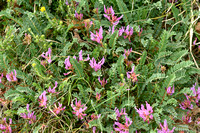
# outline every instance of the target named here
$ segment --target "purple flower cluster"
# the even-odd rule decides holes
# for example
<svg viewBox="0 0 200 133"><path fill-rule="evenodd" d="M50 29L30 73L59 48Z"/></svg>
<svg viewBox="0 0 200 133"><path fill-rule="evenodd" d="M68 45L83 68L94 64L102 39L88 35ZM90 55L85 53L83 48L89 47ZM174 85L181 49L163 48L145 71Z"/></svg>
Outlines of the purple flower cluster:
<svg viewBox="0 0 200 133"><path fill-rule="evenodd" d="M75 114L78 118L79 119L84 119L82 118L88 114L86 114L82 113L88 108L84 105L86 104L81 105L81 101L78 101L77 103L77 98L75 98L75 105L74 105L72 100L71 106L74 111L71 113Z"/></svg>
<svg viewBox="0 0 200 133"><path fill-rule="evenodd" d="M133 28L131 27L130 29L129 26L130 28L129 24L126 28L125 30L125 27L121 27L119 30L119 36L122 36L123 32L124 34L125 32L124 39L128 38L130 40L128 41L132 41L130 39L133 34Z"/></svg>
<svg viewBox="0 0 200 133"><path fill-rule="evenodd" d="M131 79L134 84L137 80L138 82L137 76L139 76L139 74L135 74L134 70L135 66L134 67L133 65L132 70L131 72L127 72L127 78Z"/></svg>
<svg viewBox="0 0 200 133"><path fill-rule="evenodd" d="M101 26L98 33L96 30L96 34L95 34L90 31L91 34L90 35L91 40L94 41L95 41L101 45L102 48L103 46L102 40L103 38L103 29Z"/></svg>
<svg viewBox="0 0 200 133"><path fill-rule="evenodd" d="M2 130L2 133L12 133L12 130L10 125L12 124L12 120L13 119L9 118L9 123L6 122L6 118L5 118L1 121L4 123L0 124L0 130Z"/></svg>
<svg viewBox="0 0 200 133"><path fill-rule="evenodd" d="M49 64L52 62L51 57L51 51L52 53L51 48L48 48L48 50L45 54L44 51L41 55L41 57L45 58L47 60ZM44 67L45 65L45 61L41 61L41 63Z"/></svg>
<svg viewBox="0 0 200 133"><path fill-rule="evenodd" d="M56 88L58 83L56 82L58 81L55 81L55 85L51 90L51 87L49 87L48 92L51 93L56 93L55 88Z"/></svg>
<svg viewBox="0 0 200 133"><path fill-rule="evenodd" d="M17 81L16 74L17 76L17 73L15 69L13 74L13 72L7 74L6 77L9 82L13 82ZM3 77L2 74L1 77Z"/></svg>
<svg viewBox="0 0 200 133"><path fill-rule="evenodd" d="M116 131L120 133L129 133L129 127L132 123L132 121L130 119L130 117L129 119L126 115L125 118L126 122L123 124L119 122L115 122L113 126L115 131ZM116 128L116 126L117 126L117 127Z"/></svg>
<svg viewBox="0 0 200 133"><path fill-rule="evenodd" d="M120 113L119 110L116 106L115 108L115 112L117 116L116 117L117 120L119 120L119 118L123 115L125 115L126 117L127 114L124 107L124 109L122 108Z"/></svg>
<svg viewBox="0 0 200 133"><path fill-rule="evenodd" d="M132 48L127 50L125 48L123 56L126 58L124 59L128 59L128 57L132 51Z"/></svg>
<svg viewBox="0 0 200 133"><path fill-rule="evenodd" d="M84 15L80 13L79 15L75 10L75 15L74 15L76 19L81 20L82 20L83 16Z"/></svg>
<svg viewBox="0 0 200 133"><path fill-rule="evenodd" d="M175 128L175 126L171 131L168 129L167 120L165 118L163 126L160 122L160 125L161 129L156 131L158 132L156 133L173 133Z"/></svg>
<svg viewBox="0 0 200 133"><path fill-rule="evenodd" d="M59 104L58 108L57 106L54 102L55 109L54 107L53 111L56 115L57 114L58 114L66 108L65 106L63 107L62 108L62 104L58 102L58 106Z"/></svg>
<svg viewBox="0 0 200 133"><path fill-rule="evenodd" d="M146 100L146 104L147 109L145 109L143 104L141 105L141 109L137 109L135 106L136 111L138 112L140 117L143 118L144 121L148 121L149 124L149 119L153 119L153 114L152 116L153 111L152 106L151 108L150 104L147 103L147 102Z"/></svg>
<svg viewBox="0 0 200 133"><path fill-rule="evenodd" d="M46 104L47 106L47 102L46 91L44 91L39 97L38 102L39 100L39 107L43 107L47 108Z"/></svg>
<svg viewBox="0 0 200 133"><path fill-rule="evenodd" d="M104 77L103 80L100 80L100 77L98 77L98 81L100 82L102 87L106 87L105 86L107 83L107 79L106 81Z"/></svg>
<svg viewBox="0 0 200 133"><path fill-rule="evenodd" d="M23 117L25 119L29 120L29 124L31 124L35 122L36 120L36 114L35 116L33 111L32 114L29 109L29 104L27 104L27 108L28 114L24 113L21 113L21 117Z"/></svg>
<svg viewBox="0 0 200 133"><path fill-rule="evenodd" d="M172 95L173 94L175 89L173 85L173 88L169 87L167 89L167 93L168 95Z"/></svg>
<svg viewBox="0 0 200 133"><path fill-rule="evenodd" d="M192 121L190 115L189 117L189 112L187 112L187 115L183 116L182 119L185 125L186 124L193 122Z"/></svg>
<svg viewBox="0 0 200 133"><path fill-rule="evenodd" d="M185 99L180 105L179 103L180 107L181 108L184 110L188 108L189 109L193 109L193 105L192 105L188 95L185 94L185 95L187 99Z"/></svg>
<svg viewBox="0 0 200 133"><path fill-rule="evenodd" d="M90 63L89 63L92 68L96 71L100 69L102 68L100 67L104 64L105 60L103 56L102 60L97 63L96 64L96 59L95 61L94 56L91 61L90 59Z"/></svg>
<svg viewBox="0 0 200 133"><path fill-rule="evenodd" d="M104 18L105 16L111 23L111 25L116 26L119 22L119 21L123 16L122 14L118 19L116 15L115 17L115 13L112 7L111 5L111 7L106 9L105 5L104 4L104 12L107 14L104 14Z"/></svg>

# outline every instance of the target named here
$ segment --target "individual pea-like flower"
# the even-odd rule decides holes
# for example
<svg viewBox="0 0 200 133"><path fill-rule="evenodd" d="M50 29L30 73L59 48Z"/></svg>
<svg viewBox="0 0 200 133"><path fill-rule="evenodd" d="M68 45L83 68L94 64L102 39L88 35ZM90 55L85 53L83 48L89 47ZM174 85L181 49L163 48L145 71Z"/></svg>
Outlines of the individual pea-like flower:
<svg viewBox="0 0 200 133"><path fill-rule="evenodd" d="M125 28L126 27L121 26L123 27L119 28L118 36L122 36L123 32L124 34Z"/></svg>
<svg viewBox="0 0 200 133"><path fill-rule="evenodd" d="M91 59L89 65L96 71L100 69L101 69L101 67L104 63L105 61L104 56L101 61L97 62L99 63L97 64L95 59L94 58L93 56L92 61Z"/></svg>
<svg viewBox="0 0 200 133"><path fill-rule="evenodd" d="M44 52L40 55L47 60L49 64L52 62L51 57L51 51L52 53L51 48L48 48L48 50L45 54Z"/></svg>
<svg viewBox="0 0 200 133"><path fill-rule="evenodd" d="M51 90L51 87L49 87L48 92L51 93L56 93L55 88L56 88L58 83L56 82L58 81L55 81L55 85Z"/></svg>
<svg viewBox="0 0 200 133"><path fill-rule="evenodd" d="M58 114L66 108L65 106L63 107L62 108L62 104L58 102L58 106L59 104L58 108L57 106L54 102L55 109L54 107L53 111L56 115L57 114Z"/></svg>
<svg viewBox="0 0 200 133"><path fill-rule="evenodd" d="M126 115L125 116L127 115L125 108L122 108L120 113L119 110L116 106L115 108L115 114L117 115L116 118L118 121L119 119L122 115Z"/></svg>
<svg viewBox="0 0 200 133"><path fill-rule="evenodd" d="M123 56L126 58L124 59L128 59L128 57L132 51L132 48L127 50L125 48Z"/></svg>
<svg viewBox="0 0 200 133"><path fill-rule="evenodd" d="M129 127L132 123L132 121L130 120L131 119L126 116L125 117L126 121L125 124L121 124L120 122L115 122L113 126L113 127L116 132L123 133L129 133ZM117 126L117 127L116 128L116 126Z"/></svg>
<svg viewBox="0 0 200 133"><path fill-rule="evenodd" d="M127 29L123 32L127 34L126 35L125 34L124 39L128 38L130 42L130 39L133 34L133 28L131 28L133 27L129 28L129 24L126 28Z"/></svg>
<svg viewBox="0 0 200 133"><path fill-rule="evenodd" d="M169 3L176 3L178 1L176 0L169 0Z"/></svg>
<svg viewBox="0 0 200 133"><path fill-rule="evenodd" d="M90 33L90 37L92 41L96 41L98 43L103 47L102 38L103 40L103 29L101 26L98 33L96 30L96 34L95 34L90 31L91 35Z"/></svg>
<svg viewBox="0 0 200 133"><path fill-rule="evenodd" d="M96 96L96 100L99 101L101 96L101 94L97 92L95 98Z"/></svg>
<svg viewBox="0 0 200 133"><path fill-rule="evenodd" d="M187 112L187 115L183 116L182 119L185 125L186 124L191 123L192 122L191 117L190 115L189 117L189 112Z"/></svg>
<svg viewBox="0 0 200 133"><path fill-rule="evenodd" d="M88 29L90 28L93 23L92 21L85 21L84 24L85 24L85 28Z"/></svg>
<svg viewBox="0 0 200 133"><path fill-rule="evenodd" d="M106 81L104 77L102 81L99 76L98 78L99 83L100 81L102 88L103 86L104 88L107 83L107 79Z"/></svg>
<svg viewBox="0 0 200 133"><path fill-rule="evenodd" d="M64 65L65 63L65 69L68 70L72 70L73 68L71 63L70 62L70 56L68 56L65 60ZM69 72L63 74L66 75L67 75L71 73L73 71L69 71Z"/></svg>
<svg viewBox="0 0 200 133"><path fill-rule="evenodd" d="M75 98L75 105L74 105L72 100L71 105L71 106L74 111L71 113L75 114L78 118L79 120L79 118L82 119L84 119L82 118L88 114L86 114L82 113L88 108L84 105L86 104L81 105L81 101L79 100L77 103L77 98Z"/></svg>
<svg viewBox="0 0 200 133"><path fill-rule="evenodd" d="M22 118L29 120L29 124L31 124L35 122L36 120L36 114L35 116L33 111L32 114L29 109L29 104L27 104L27 108L28 114L24 113L19 114L22 116L20 117L24 117Z"/></svg>
<svg viewBox="0 0 200 133"><path fill-rule="evenodd" d="M190 100L189 97L189 95L188 97L185 93L185 95L187 99L188 100L185 99L180 105L179 103L181 109L182 108L184 110L188 108L189 109L193 109L193 105L192 105Z"/></svg>
<svg viewBox="0 0 200 133"><path fill-rule="evenodd" d="M131 72L127 72L127 78L131 79L134 84L137 80L138 82L137 76L139 76L139 74L135 74L134 70L135 66L134 67L133 65L132 70Z"/></svg>
<svg viewBox="0 0 200 133"><path fill-rule="evenodd" d="M107 6L107 10L104 4L104 12L107 14L111 14L109 15L114 14L115 14L113 9L112 6L109 8Z"/></svg>
<svg viewBox="0 0 200 133"><path fill-rule="evenodd" d="M196 45L197 38L196 37L193 43L193 45Z"/></svg>
<svg viewBox="0 0 200 133"><path fill-rule="evenodd" d="M69 5L69 4L68 0L66 0L65 4L68 5Z"/></svg>
<svg viewBox="0 0 200 133"><path fill-rule="evenodd" d="M167 93L168 95L172 95L173 94L175 89L173 85L173 89L172 87L168 87L167 89Z"/></svg>
<svg viewBox="0 0 200 133"><path fill-rule="evenodd" d="M115 26L114 24L111 28L110 26L108 31L111 35L112 34L115 32Z"/></svg>
<svg viewBox="0 0 200 133"><path fill-rule="evenodd" d="M45 7L44 6L40 8L41 13L42 12L46 11Z"/></svg>
<svg viewBox="0 0 200 133"><path fill-rule="evenodd" d="M12 124L12 120L13 119L9 118L9 123L6 122L6 118L5 118L1 121L4 123L0 124L0 130L2 130L2 133L12 133L12 130L10 125Z"/></svg>
<svg viewBox="0 0 200 133"><path fill-rule="evenodd" d="M2 82L3 74L3 72L0 77L0 84Z"/></svg>
<svg viewBox="0 0 200 133"><path fill-rule="evenodd" d="M15 69L13 74L13 72L7 74L6 77L9 82L13 82L17 81L16 74L17 76L17 73Z"/></svg>
<svg viewBox="0 0 200 133"><path fill-rule="evenodd" d="M79 20L82 20L83 16L84 15L80 13L79 15L75 10L75 18Z"/></svg>
<svg viewBox="0 0 200 133"><path fill-rule="evenodd" d="M137 109L135 106L135 108L141 118L143 118L144 121L148 121L148 125L149 123L149 119L153 119L153 114L152 116L153 111L152 106L151 108L150 104L147 103L147 102L146 100L146 104L147 109L145 109L143 104L141 105L141 109Z"/></svg>
<svg viewBox="0 0 200 133"><path fill-rule="evenodd" d="M46 91L44 91L39 97L38 102L39 100L39 107L43 107L48 108L46 107L47 103Z"/></svg>
<svg viewBox="0 0 200 133"><path fill-rule="evenodd" d="M86 59L83 59L82 52L82 50L80 50L79 55L79 61L86 61L90 60L89 53L88 56Z"/></svg>
<svg viewBox="0 0 200 133"><path fill-rule="evenodd" d="M159 133L173 133L175 128L175 127L170 131L168 128L167 120L165 118L163 126L160 122L160 125L161 129L156 131Z"/></svg>
<svg viewBox="0 0 200 133"><path fill-rule="evenodd" d="M199 107L200 94L200 88L199 86L197 91L195 88L196 86L196 82L191 89L193 92L193 96L190 97L192 98L196 101L195 102Z"/></svg>

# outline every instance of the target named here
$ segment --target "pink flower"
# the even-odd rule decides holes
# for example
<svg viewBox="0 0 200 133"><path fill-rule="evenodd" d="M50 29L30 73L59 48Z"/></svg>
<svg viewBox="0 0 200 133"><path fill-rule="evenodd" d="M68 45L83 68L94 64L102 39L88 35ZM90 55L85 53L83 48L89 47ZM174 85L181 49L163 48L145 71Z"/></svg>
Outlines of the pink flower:
<svg viewBox="0 0 200 133"><path fill-rule="evenodd" d="M95 34L90 31L91 35L90 33L90 37L92 41L96 41L98 43L102 46L103 46L102 39L103 39L103 35L101 34L103 34L103 30L101 26L98 33L96 30L96 34Z"/></svg>
<svg viewBox="0 0 200 133"><path fill-rule="evenodd" d="M99 64L97 64L95 59L93 57L91 61L90 59L90 63L89 63L92 68L96 71L100 69L101 69L101 67L104 63L105 61L104 56L100 62L97 63Z"/></svg>
<svg viewBox="0 0 200 133"><path fill-rule="evenodd" d="M183 117L182 118L182 119L185 125L186 124L193 122L192 121L190 115L189 117L189 112L186 113L188 114Z"/></svg>
<svg viewBox="0 0 200 133"><path fill-rule="evenodd" d="M132 51L132 48L127 50L125 48L123 56L126 58L124 59L128 59L128 57Z"/></svg>
<svg viewBox="0 0 200 133"><path fill-rule="evenodd" d="M79 118L77 119L81 118L79 119L84 119L82 118L88 114L83 114L83 112L88 108L84 105L86 104L81 105L81 101L78 101L77 103L77 98L75 98L76 102L75 100L75 107L72 100L71 106L74 111L75 112L71 112L74 114Z"/></svg>
<svg viewBox="0 0 200 133"><path fill-rule="evenodd" d="M138 34L139 38L140 37L143 31L143 28L141 28L139 33Z"/></svg>
<svg viewBox="0 0 200 133"><path fill-rule="evenodd" d="M55 108L54 107L53 111L55 114L59 114L60 112L61 111L65 109L66 108L65 105L62 109L62 104L58 102L59 105L58 108L56 104L54 104Z"/></svg>
<svg viewBox="0 0 200 133"><path fill-rule="evenodd" d="M160 122L161 130L157 130L158 133L173 133L175 128L175 127L170 131L168 128L167 122L166 118L164 121L164 125L163 126Z"/></svg>
<svg viewBox="0 0 200 133"><path fill-rule="evenodd" d="M91 120L96 120L100 118L101 114L98 115L97 113L97 115L93 113L91 116Z"/></svg>
<svg viewBox="0 0 200 133"><path fill-rule="evenodd" d="M137 81L138 81L137 76L139 76L139 74L136 75L134 72L134 70L135 66L134 65L131 72L127 72L127 78L131 79L133 83Z"/></svg>
<svg viewBox="0 0 200 133"><path fill-rule="evenodd" d="M48 92L51 93L56 93L55 90L55 89L57 86L57 81L55 81L55 85L51 90L51 87L49 87Z"/></svg>
<svg viewBox="0 0 200 133"><path fill-rule="evenodd" d="M13 72L7 74L6 77L9 82L12 82L17 81L16 74L17 76L17 73L15 69L13 74ZM15 74L14 75L14 73L15 73ZM1 74L1 76L2 76L2 75Z"/></svg>
<svg viewBox="0 0 200 133"><path fill-rule="evenodd" d="M96 100L99 101L101 96L101 94L100 93L96 93Z"/></svg>
<svg viewBox="0 0 200 133"><path fill-rule="evenodd" d="M100 77L98 77L98 81L100 82L102 87L104 87L107 83L107 79L106 81L104 77L103 80L100 80Z"/></svg>
<svg viewBox="0 0 200 133"><path fill-rule="evenodd" d="M79 61L86 61L90 60L89 53L88 56L86 59L83 59L82 54L82 50L80 50L79 55Z"/></svg>
<svg viewBox="0 0 200 133"><path fill-rule="evenodd" d="M73 68L71 63L70 62L70 56L68 56L65 60L64 65L65 63L65 69L70 70L74 69ZM67 75L71 73L72 71L67 72L69 73L64 73L64 75Z"/></svg>
<svg viewBox="0 0 200 133"><path fill-rule="evenodd" d="M21 117L25 118L23 119L28 119L29 120L29 124L31 124L35 122L36 120L36 114L35 116L33 111L32 114L29 109L29 104L27 104L27 108L28 114L24 113L21 113Z"/></svg>
<svg viewBox="0 0 200 133"><path fill-rule="evenodd" d="M85 24L85 28L88 29L90 28L93 23L92 21L87 22L89 21L85 21L84 24Z"/></svg>
<svg viewBox="0 0 200 133"><path fill-rule="evenodd" d="M111 7L106 9L105 4L104 7L104 12L107 14L115 14L113 9L111 5Z"/></svg>
<svg viewBox="0 0 200 133"><path fill-rule="evenodd" d="M124 34L125 28L126 27L122 27L118 29L120 30L119 31L118 35L121 36L122 36L123 32Z"/></svg>
<svg viewBox="0 0 200 133"><path fill-rule="evenodd" d="M39 96L39 100L37 100L41 103L39 103L39 107L43 107L48 108L46 107L47 103L46 91L45 91Z"/></svg>
<svg viewBox="0 0 200 133"><path fill-rule="evenodd" d="M147 102L146 100L146 105L147 109L145 109L143 104L141 105L141 109L137 109L135 106L136 111L138 112L140 117L143 118L144 121L148 121L149 124L149 118L152 119L153 119L153 114L152 116L153 111L151 106L149 106L151 105L147 103Z"/></svg>
<svg viewBox="0 0 200 133"><path fill-rule="evenodd" d="M3 72L0 77L0 84L2 82L3 74Z"/></svg>
<svg viewBox="0 0 200 133"><path fill-rule="evenodd" d="M0 130L3 130L2 133L12 133L12 130L10 125L12 124L12 120L13 119L9 118L9 125L6 121L6 118L4 118L2 122L4 123L0 124Z"/></svg>
<svg viewBox="0 0 200 133"><path fill-rule="evenodd" d="M129 127L132 123L132 122L126 115L125 117L126 121L125 124L122 124L118 122L115 122L113 126L115 131L121 133L129 133ZM116 127L117 126L119 127Z"/></svg>
<svg viewBox="0 0 200 133"><path fill-rule="evenodd" d="M187 99L188 100L184 100L180 105L179 103L181 109L182 108L184 110L188 108L189 109L193 109L193 105L192 105L190 100L189 99L189 95L188 97L185 93L185 95Z"/></svg>
<svg viewBox="0 0 200 133"><path fill-rule="evenodd" d="M193 43L193 45L196 45L197 38L196 37Z"/></svg>
<svg viewBox="0 0 200 133"><path fill-rule="evenodd" d="M130 42L130 39L133 34L133 28L131 27L129 31L129 25L125 28L127 29L123 32L126 33L126 36L124 36L124 39L128 38Z"/></svg>
<svg viewBox="0 0 200 133"><path fill-rule="evenodd" d="M117 116L116 117L117 120L119 120L119 118L123 115L125 115L126 117L127 114L124 107L124 109L122 108L120 113L119 110L116 106L115 108L115 112Z"/></svg>
<svg viewBox="0 0 200 133"><path fill-rule="evenodd" d="M174 85L173 88L169 87L167 89L167 93L168 95L172 95L173 94L175 89L174 90Z"/></svg>
<svg viewBox="0 0 200 133"><path fill-rule="evenodd" d="M77 20L82 20L83 16L84 15L80 13L79 15L75 10L75 18L79 19Z"/></svg>
<svg viewBox="0 0 200 133"><path fill-rule="evenodd" d="M115 30L115 26L113 24L112 29L110 26L108 32L111 34L113 34Z"/></svg>
<svg viewBox="0 0 200 133"><path fill-rule="evenodd" d="M50 48L47 49L49 50L45 53L43 52L41 56L47 60L49 64L52 62L51 57L51 52L52 52Z"/></svg>

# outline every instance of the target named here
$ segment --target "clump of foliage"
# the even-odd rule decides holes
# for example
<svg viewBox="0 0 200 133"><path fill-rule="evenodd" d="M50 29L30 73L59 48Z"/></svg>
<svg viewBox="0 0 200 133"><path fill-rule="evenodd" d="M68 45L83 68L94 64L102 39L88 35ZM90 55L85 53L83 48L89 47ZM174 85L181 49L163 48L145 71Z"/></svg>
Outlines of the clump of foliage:
<svg viewBox="0 0 200 133"><path fill-rule="evenodd" d="M198 41L200 39L198 30L199 6L197 2L184 0L179 1L171 0L167 1L161 0L156 1L126 0L93 0L89 1L81 0L59 0L55 1L49 0L6 0L7 8L0 11L0 96L1 112L0 130L5 133L14 132L91 132L95 133L100 132L118 133L147 132L179 132L183 131L198 132L200 124L199 110L200 90L199 84L200 64L199 56L200 48Z"/></svg>

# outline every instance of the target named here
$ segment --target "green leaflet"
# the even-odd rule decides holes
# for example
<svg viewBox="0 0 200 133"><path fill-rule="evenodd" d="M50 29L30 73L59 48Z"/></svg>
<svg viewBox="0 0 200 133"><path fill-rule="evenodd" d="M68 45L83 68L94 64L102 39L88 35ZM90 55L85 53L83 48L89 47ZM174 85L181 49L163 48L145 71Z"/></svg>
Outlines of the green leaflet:
<svg viewBox="0 0 200 133"><path fill-rule="evenodd" d="M109 42L109 44L113 51L115 49L116 39L117 41L118 35L118 31L115 31L111 36Z"/></svg>
<svg viewBox="0 0 200 133"><path fill-rule="evenodd" d="M126 5L123 1L124 0L116 0L118 6L120 11L123 15L123 19L127 22L125 23L128 23L132 20L131 15Z"/></svg>
<svg viewBox="0 0 200 133"><path fill-rule="evenodd" d="M76 73L78 77L84 77L84 75L83 70L81 66L77 61L76 59L72 58L70 58L70 63L72 63L73 67L74 68Z"/></svg>
<svg viewBox="0 0 200 133"><path fill-rule="evenodd" d="M118 74L123 74L124 72L124 64L123 66L124 60L124 56L122 55L121 54L117 61L117 68Z"/></svg>

